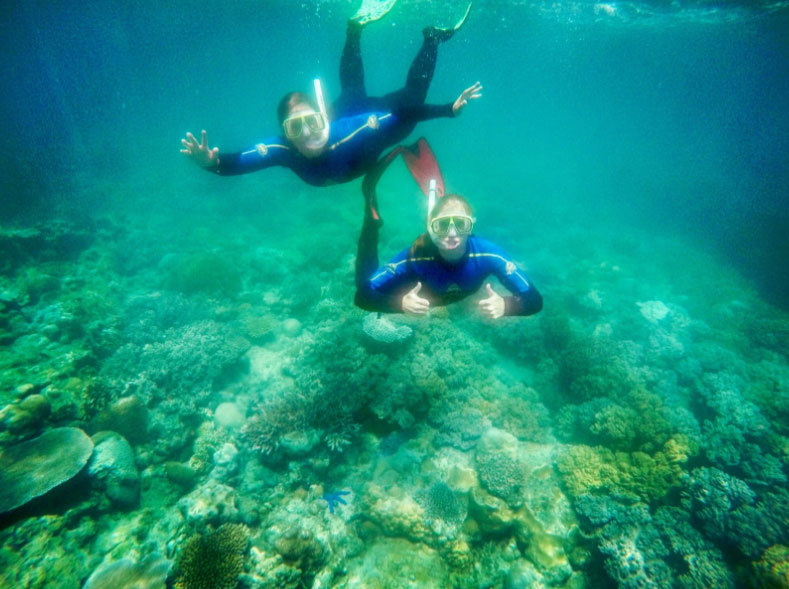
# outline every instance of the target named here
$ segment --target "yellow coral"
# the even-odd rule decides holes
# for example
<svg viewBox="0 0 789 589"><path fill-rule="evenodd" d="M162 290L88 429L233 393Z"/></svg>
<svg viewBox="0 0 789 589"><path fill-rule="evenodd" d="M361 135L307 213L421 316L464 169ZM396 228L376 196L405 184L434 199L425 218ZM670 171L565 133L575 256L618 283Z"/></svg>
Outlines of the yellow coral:
<svg viewBox="0 0 789 589"><path fill-rule="evenodd" d="M606 448L598 447L594 448L586 445L575 445L570 447L557 458L557 467L562 477L562 481L571 495L578 496L599 489L609 489L616 484L618 477L617 469L612 464L614 457L612 452Z"/></svg>
<svg viewBox="0 0 789 589"><path fill-rule="evenodd" d="M780 589L789 587L789 547L782 545L774 545L767 549L761 560L753 564L756 579L760 582L758 586L770 589Z"/></svg>
<svg viewBox="0 0 789 589"><path fill-rule="evenodd" d="M669 452L656 452L653 456L643 452L614 452L601 446L591 447L583 445L571 446L557 459L557 466L567 491L574 497L597 490L605 490L636 495L646 501L657 500L664 496L670 488L679 483L679 477L682 472L680 459L684 450L691 451L689 444L683 447L679 438L668 448Z"/></svg>

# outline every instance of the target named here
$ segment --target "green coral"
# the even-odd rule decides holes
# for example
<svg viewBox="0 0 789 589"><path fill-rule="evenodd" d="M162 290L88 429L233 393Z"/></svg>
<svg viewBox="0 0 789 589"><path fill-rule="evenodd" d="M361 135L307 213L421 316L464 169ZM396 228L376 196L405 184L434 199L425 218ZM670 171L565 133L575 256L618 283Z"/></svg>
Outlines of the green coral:
<svg viewBox="0 0 789 589"><path fill-rule="evenodd" d="M159 265L165 274L165 287L188 294L202 293L210 295L231 295L237 293L241 286L241 275L230 256L223 255L215 251L200 251L180 256L166 256Z"/></svg>
<svg viewBox="0 0 789 589"><path fill-rule="evenodd" d="M193 447L193 454L189 462L189 467L199 474L204 474L208 472L213 465L213 455L222 445L226 441L222 433L213 421L208 421L201 424L198 430L198 437L195 439Z"/></svg>
<svg viewBox="0 0 789 589"><path fill-rule="evenodd" d="M575 497L598 491L635 496L646 502L659 500L667 494L670 489L679 485L679 478L683 471L681 465L694 450L685 437L676 437L666 443L664 449L651 455L641 451L631 452L614 451L601 446L592 447L584 445L571 446L557 458L557 466L567 491Z"/></svg>
<svg viewBox="0 0 789 589"><path fill-rule="evenodd" d="M613 452L603 447L593 447L585 445L572 445L558 456L556 465L566 489L573 496L577 497L598 490L611 490L618 479L617 469L613 464Z"/></svg>
<svg viewBox="0 0 789 589"><path fill-rule="evenodd" d="M671 437L675 431L666 416L666 405L662 398L658 395L649 391L644 386L635 386L629 390L621 402L637 416L636 424L636 443L639 449L645 452L649 452L660 449Z"/></svg>
<svg viewBox="0 0 789 589"><path fill-rule="evenodd" d="M216 530L203 534L196 534L188 540L178 559L175 589L234 589L238 582L238 577L243 570L243 554L248 544L247 528L241 524L224 524Z"/></svg>
<svg viewBox="0 0 789 589"><path fill-rule="evenodd" d="M602 397L620 398L638 384L623 356L623 352L611 342L578 335L571 338L558 357L559 377L559 386L564 395L575 402L589 400Z"/></svg>
<svg viewBox="0 0 789 589"><path fill-rule="evenodd" d="M536 391L520 383L504 383L500 386L485 387L481 392L485 399L480 408L483 414L488 417L493 425L498 428L511 433L521 440L536 442L546 442L549 438L549 421L547 409L542 404ZM502 389L505 385L507 394L502 396Z"/></svg>
<svg viewBox="0 0 789 589"><path fill-rule="evenodd" d="M631 446L633 440L636 436L636 430L637 416L632 410L613 404L605 407L595 414L593 422L590 427L590 432L598 437L607 444L616 445L623 448L627 448Z"/></svg>

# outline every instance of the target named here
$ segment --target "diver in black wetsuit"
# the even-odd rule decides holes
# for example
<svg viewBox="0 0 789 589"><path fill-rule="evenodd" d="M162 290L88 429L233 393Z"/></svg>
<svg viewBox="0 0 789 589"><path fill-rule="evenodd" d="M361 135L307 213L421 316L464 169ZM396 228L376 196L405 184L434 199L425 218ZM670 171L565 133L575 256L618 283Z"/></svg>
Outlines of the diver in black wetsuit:
<svg viewBox="0 0 789 589"><path fill-rule="evenodd" d="M365 217L358 245L356 265L356 305L368 311L404 313L415 315L426 315L432 306L442 306L461 300L478 291L489 276L494 275L511 294L502 297L486 282L486 296L479 301L480 312L488 318L497 319L503 316L536 314L543 308L542 296L527 276L497 245L472 234L475 221L469 203L459 195L444 195L429 209L427 231L382 267L378 266L378 236L381 223L377 210L375 187L383 172L398 154L402 153L412 173L420 184L428 178L439 181L439 196L443 195L443 182L438 166L427 143L422 138L414 148L398 147L381 159L365 178L363 188L366 201Z"/></svg>
<svg viewBox="0 0 789 589"><path fill-rule="evenodd" d="M372 167L383 150L405 138L419 122L433 118L457 116L469 100L479 98L482 87L478 82L463 91L454 103L442 105L426 105L425 99L434 72L439 44L449 39L465 20L468 10L456 27L445 29L430 26L423 31L424 41L410 68L405 87L382 97L368 97L365 90L363 66L360 49L360 36L364 25L385 15L396 0L387 0L378 4L384 8L373 14L361 12L349 20L346 41L340 64L341 95L332 106L331 121L324 104L320 84L316 79L316 100L302 93L289 93L279 102L278 117L285 136L272 136L240 153L220 154L218 148L209 148L205 130L199 142L190 132L182 142L182 152L202 167L221 175L242 174L273 166L287 166L308 184L319 186L347 182L362 175Z"/></svg>

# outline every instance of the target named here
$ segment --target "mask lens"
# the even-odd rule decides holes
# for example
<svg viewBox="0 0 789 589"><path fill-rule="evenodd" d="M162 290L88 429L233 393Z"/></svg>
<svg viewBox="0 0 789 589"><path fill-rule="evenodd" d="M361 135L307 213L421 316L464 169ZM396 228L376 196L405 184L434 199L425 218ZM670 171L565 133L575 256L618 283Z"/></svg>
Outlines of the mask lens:
<svg viewBox="0 0 789 589"><path fill-rule="evenodd" d="M472 221L467 217L455 217L453 219L456 229L459 234L465 234L471 232Z"/></svg>
<svg viewBox="0 0 789 589"><path fill-rule="evenodd" d="M301 134L302 130L303 121L301 117L294 117L285 120L283 124L286 135L289 138L293 138L298 136Z"/></svg>
<svg viewBox="0 0 789 589"><path fill-rule="evenodd" d="M305 116L304 119L307 125L311 131L318 132L323 130L325 126L325 122L323 116L319 113L315 113L310 115Z"/></svg>
<svg viewBox="0 0 789 589"><path fill-rule="evenodd" d="M446 235L449 231L451 217L445 217L443 218L439 218L432 221L431 225L433 232L437 235L442 236Z"/></svg>
<svg viewBox="0 0 789 589"><path fill-rule="evenodd" d="M464 216L454 217L451 216L447 217L442 217L435 219L431 222L431 228L434 234L442 237L448 234L450 230L450 227L454 226L455 230L458 235L462 235L470 233L473 225L473 221L471 218Z"/></svg>

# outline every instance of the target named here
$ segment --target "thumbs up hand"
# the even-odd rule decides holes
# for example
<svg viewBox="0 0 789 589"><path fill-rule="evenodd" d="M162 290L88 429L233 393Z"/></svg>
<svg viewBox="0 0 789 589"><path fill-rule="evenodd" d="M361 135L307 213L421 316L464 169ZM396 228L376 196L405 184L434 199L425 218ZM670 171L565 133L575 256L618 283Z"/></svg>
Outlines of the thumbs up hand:
<svg viewBox="0 0 789 589"><path fill-rule="evenodd" d="M402 301L402 308L405 313L413 315L424 315L428 312L430 304L428 300L419 296L419 293L422 287L421 282L418 282L416 286L403 296Z"/></svg>
<svg viewBox="0 0 789 589"><path fill-rule="evenodd" d="M490 283L486 283L486 291L489 296L479 301L480 308L483 315L490 318L495 319L499 318L504 315L505 309L505 303L504 298L495 292L491 287Z"/></svg>

